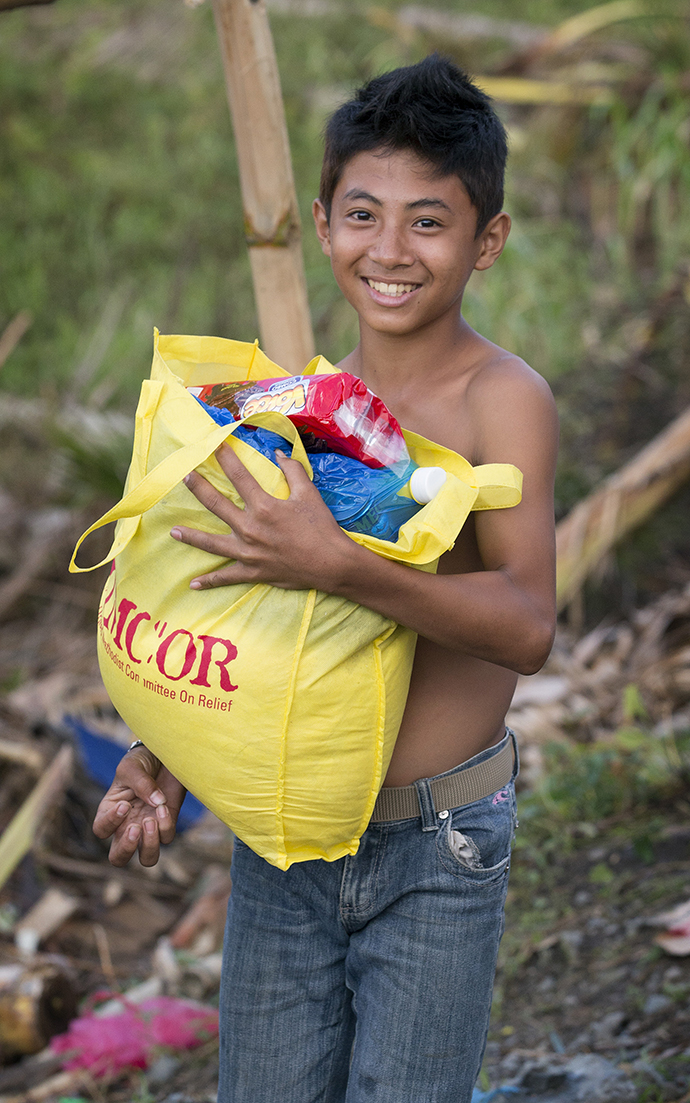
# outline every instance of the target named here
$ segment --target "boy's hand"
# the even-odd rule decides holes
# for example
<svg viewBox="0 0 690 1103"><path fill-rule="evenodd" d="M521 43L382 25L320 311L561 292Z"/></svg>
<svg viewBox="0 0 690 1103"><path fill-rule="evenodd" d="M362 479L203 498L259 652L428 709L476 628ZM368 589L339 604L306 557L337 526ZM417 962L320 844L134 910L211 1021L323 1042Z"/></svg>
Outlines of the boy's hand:
<svg viewBox="0 0 690 1103"><path fill-rule="evenodd" d="M300 463L277 451L276 457L289 486L290 496L288 500L276 499L263 489L230 447L223 445L216 454L219 464L245 503L243 510L226 498L198 473L192 472L185 480L186 485L205 507L228 525L232 531L226 534L214 534L178 526L170 532L174 538L232 562L190 582L191 589L200 589L245 583L265 583L285 589L318 589L331 593L342 557L355 546L339 527Z"/></svg>
<svg viewBox="0 0 690 1103"><path fill-rule="evenodd" d="M159 859L160 843L169 843L174 838L177 818L186 790L147 748L140 746L126 753L118 765L113 782L100 803L94 820L93 831L102 840L113 836L109 856L110 863L119 867L126 865L138 848L140 864L153 867Z"/></svg>

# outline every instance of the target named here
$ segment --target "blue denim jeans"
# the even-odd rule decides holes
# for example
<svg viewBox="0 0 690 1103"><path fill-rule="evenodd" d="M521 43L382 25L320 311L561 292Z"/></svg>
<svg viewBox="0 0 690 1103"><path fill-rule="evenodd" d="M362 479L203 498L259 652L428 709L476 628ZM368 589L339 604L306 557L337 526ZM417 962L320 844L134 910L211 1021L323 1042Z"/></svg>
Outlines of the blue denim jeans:
<svg viewBox="0 0 690 1103"><path fill-rule="evenodd" d="M487 1033L496 958L501 935L512 837L517 820L513 780L504 790L458 809L434 809L426 782L422 782L424 813L417 818L370 824L356 854L330 863L320 860L295 864L285 873L270 865L238 840L232 861L233 885L226 930L221 998L221 1061L218 1103L469 1103L479 1071ZM459 766L458 771L494 755L505 745L505 740Z"/></svg>

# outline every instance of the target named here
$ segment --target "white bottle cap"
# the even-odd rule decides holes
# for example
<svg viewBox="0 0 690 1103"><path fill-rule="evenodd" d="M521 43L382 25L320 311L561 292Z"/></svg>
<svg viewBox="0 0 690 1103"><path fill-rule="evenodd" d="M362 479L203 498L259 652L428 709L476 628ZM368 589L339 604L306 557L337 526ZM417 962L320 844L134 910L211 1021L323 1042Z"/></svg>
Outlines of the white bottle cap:
<svg viewBox="0 0 690 1103"><path fill-rule="evenodd" d="M409 485L410 494L417 503L424 505L430 503L446 481L447 476L445 470L440 467L419 467L412 474Z"/></svg>

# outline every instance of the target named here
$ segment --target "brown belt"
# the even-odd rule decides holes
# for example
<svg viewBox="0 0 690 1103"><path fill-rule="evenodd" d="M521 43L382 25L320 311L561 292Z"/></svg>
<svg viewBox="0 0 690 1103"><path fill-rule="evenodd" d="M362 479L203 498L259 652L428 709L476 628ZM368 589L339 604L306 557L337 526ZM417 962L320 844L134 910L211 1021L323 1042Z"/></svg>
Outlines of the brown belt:
<svg viewBox="0 0 690 1103"><path fill-rule="evenodd" d="M512 780L515 758L512 736L498 753L477 764L430 781L430 788L436 811L447 810L463 806L484 798L506 786ZM384 787L379 793L370 822L379 822L415 818L421 815L419 800L415 784L402 787Z"/></svg>

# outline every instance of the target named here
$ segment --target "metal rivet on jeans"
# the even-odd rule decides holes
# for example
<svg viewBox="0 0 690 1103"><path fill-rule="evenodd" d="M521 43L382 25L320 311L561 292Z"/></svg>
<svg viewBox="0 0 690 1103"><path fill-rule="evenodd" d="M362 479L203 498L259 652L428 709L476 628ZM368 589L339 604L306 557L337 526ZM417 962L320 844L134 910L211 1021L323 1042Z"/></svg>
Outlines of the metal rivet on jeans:
<svg viewBox="0 0 690 1103"><path fill-rule="evenodd" d="M444 820L449 816L449 810L445 810L438 813L438 815L439 819Z"/></svg>

